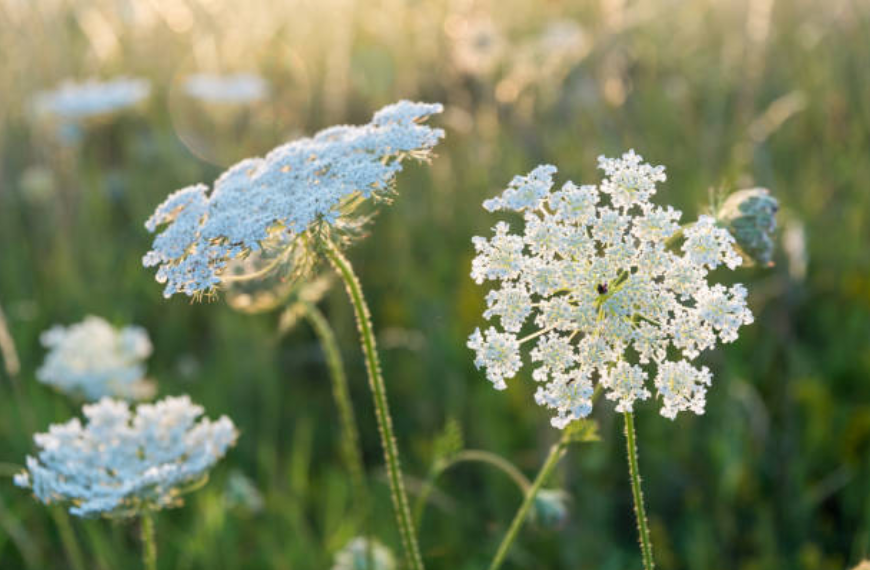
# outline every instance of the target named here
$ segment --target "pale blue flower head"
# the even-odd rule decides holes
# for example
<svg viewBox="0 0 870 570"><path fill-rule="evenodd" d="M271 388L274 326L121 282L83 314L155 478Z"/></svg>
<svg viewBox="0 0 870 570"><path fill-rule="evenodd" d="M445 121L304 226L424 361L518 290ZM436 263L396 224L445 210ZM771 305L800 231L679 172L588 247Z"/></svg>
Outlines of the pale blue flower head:
<svg viewBox="0 0 870 570"><path fill-rule="evenodd" d="M167 398L154 404L142 404L132 411L126 402L107 398L83 407L84 425L77 417L65 423L50 426L49 431L33 436L40 452L35 456L27 456L27 469L14 477L16 486L32 489L35 499L46 504L63 503L68 505L70 513L81 517L100 516L115 518L135 516L145 511L180 506L182 494L196 484L205 480L209 471L235 443L238 435L232 421L224 415L216 421L200 418L204 408L192 403L188 396Z"/></svg>
<svg viewBox="0 0 870 570"><path fill-rule="evenodd" d="M40 338L43 345L49 350L44 362L36 374L38 380L59 390L72 397L94 401L106 396L132 400L148 399L154 395L156 388L154 382L146 378L145 360L152 354L152 345L146 330L136 326L117 328L100 317L88 316L82 322L67 326L56 325L42 334Z"/></svg>
<svg viewBox="0 0 870 570"><path fill-rule="evenodd" d="M172 193L145 223L149 232L164 227L143 259L144 266L157 266L157 282L166 283L164 295L168 297L180 292L191 296L209 292L219 285L231 261L258 252L271 243L287 244L287 255L296 260L296 268L304 270L312 260L312 244L325 237L337 242L356 234L365 218L354 214L366 200L382 201L391 198L395 178L407 158L426 159L445 133L422 123L430 116L443 110L441 105L402 101L379 110L370 123L360 126L333 126L309 138L300 139L275 148L264 157L243 160L222 174L211 189L201 183Z"/></svg>

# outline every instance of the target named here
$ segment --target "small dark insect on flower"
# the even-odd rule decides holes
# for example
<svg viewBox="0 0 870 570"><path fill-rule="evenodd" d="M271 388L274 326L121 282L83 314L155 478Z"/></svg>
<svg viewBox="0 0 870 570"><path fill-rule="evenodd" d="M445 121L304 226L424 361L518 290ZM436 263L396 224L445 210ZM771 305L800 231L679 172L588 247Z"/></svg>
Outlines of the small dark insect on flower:
<svg viewBox="0 0 870 570"><path fill-rule="evenodd" d="M601 295L605 295L608 291L608 285L606 282L597 285L597 292Z"/></svg>

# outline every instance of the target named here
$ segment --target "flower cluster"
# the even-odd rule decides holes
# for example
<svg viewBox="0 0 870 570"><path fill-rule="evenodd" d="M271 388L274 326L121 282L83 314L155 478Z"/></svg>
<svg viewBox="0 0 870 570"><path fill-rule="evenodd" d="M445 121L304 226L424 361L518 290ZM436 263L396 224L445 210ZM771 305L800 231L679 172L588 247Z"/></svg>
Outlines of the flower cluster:
<svg viewBox="0 0 870 570"><path fill-rule="evenodd" d="M66 327L57 325L46 331L40 337L42 343L49 351L42 366L37 371L37 379L72 396L94 401L106 395L126 399L146 399L154 396L155 386L153 382L145 378L145 360L151 355L152 346L146 331L142 327L130 326L117 329L100 317L88 316L82 322Z"/></svg>
<svg viewBox="0 0 870 570"><path fill-rule="evenodd" d="M425 159L445 133L421 123L430 116L443 110L441 105L402 101L379 110L370 123L362 126L335 126L322 131L311 138L300 139L278 147L262 158L246 159L228 169L215 183L213 190L202 184L187 187L170 195L145 223L149 232L165 226L143 259L144 266L157 266L157 281L166 284L164 296L180 292L191 296L208 292L218 286L230 260L258 252L265 241L274 240L295 244L325 231L339 231L343 225L357 226L347 218L366 198L385 199L391 196L393 182L405 158Z"/></svg>
<svg viewBox="0 0 870 570"><path fill-rule="evenodd" d="M146 79L121 78L107 81L89 80L79 83L67 81L54 90L41 92L35 96L34 109L38 114L52 116L65 121L73 121L84 120L109 114L138 104L149 96L152 87Z"/></svg>
<svg viewBox="0 0 870 570"><path fill-rule="evenodd" d="M500 196L483 202L486 209L519 212L524 216L524 232L514 234L506 222L497 222L492 238L472 238L477 254L470 273L476 282L497 281L501 286L487 293L485 319L498 319L502 329L475 330L467 345L476 352L475 364L499 390L522 368L521 345L532 344L533 377L540 385L534 397L538 404L556 411L551 423L559 428L590 413L596 384L620 411L632 411L635 401L649 399L648 370L655 363L654 387L662 401L661 415L672 418L685 409L702 414L711 372L690 362L717 343L735 341L740 326L752 322L743 285L725 286L708 284L708 273L722 264L732 269L741 263L731 235L707 215L684 227L679 226L680 211L651 204L657 182L665 181L664 167L644 164L640 156L630 151L618 159L598 158L605 177L600 186L565 183L559 190L553 187L554 166L539 166L526 176L517 176Z"/></svg>
<svg viewBox="0 0 870 570"><path fill-rule="evenodd" d="M199 73L186 77L184 84L185 92L191 97L205 102L231 104L251 103L264 99L268 93L268 83L260 76L250 73L240 73L225 75L217 75L205 73Z"/></svg>
<svg viewBox="0 0 870 570"><path fill-rule="evenodd" d="M167 398L154 404L141 404L132 413L127 403L107 398L83 407L86 424L75 418L64 424L51 425L48 432L35 435L34 439L40 450L37 457L27 457L27 470L15 476L15 485L32 489L37 499L46 504L61 501L71 503L70 513L80 516L126 517L135 515L146 509L155 510L179 505L184 487L203 480L209 470L237 440L237 432L231 420L224 416L213 422L207 419L198 419L204 408L193 404L187 396Z"/></svg>

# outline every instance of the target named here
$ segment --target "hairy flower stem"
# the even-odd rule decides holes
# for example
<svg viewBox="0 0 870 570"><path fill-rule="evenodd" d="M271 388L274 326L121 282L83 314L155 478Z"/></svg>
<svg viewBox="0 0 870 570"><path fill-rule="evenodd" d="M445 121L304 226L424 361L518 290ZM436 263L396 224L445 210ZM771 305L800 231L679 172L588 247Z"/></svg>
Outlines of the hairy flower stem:
<svg viewBox="0 0 870 570"><path fill-rule="evenodd" d="M146 511L141 516L141 535L143 551L143 562L145 570L157 570L157 552L155 534L155 526L153 513Z"/></svg>
<svg viewBox="0 0 870 570"><path fill-rule="evenodd" d="M569 433L565 432L560 440L550 448L549 453L535 479L526 492L524 499L500 545L494 558L490 565L488 570L496 570L501 567L529 512L539 491L564 455L570 442Z"/></svg>
<svg viewBox="0 0 870 570"><path fill-rule="evenodd" d="M369 502L365 479L365 474L360 446L360 441L343 362L334 333L325 316L315 305L306 301L299 301L300 306L305 310L304 315L316 333L324 353L332 384L333 395L340 419L342 435L342 454L351 478L356 501L362 506L361 520L366 521L368 516Z"/></svg>
<svg viewBox="0 0 870 570"><path fill-rule="evenodd" d="M398 450L388 406L386 387L381 373L378 355L368 307L363 296L362 289L350 263L332 243L328 243L325 251L331 262L345 283L348 295L353 306L360 334L361 345L364 352L370 387L372 393L380 437L384 452L393 505L408 566L412 570L422 570L424 566L421 557L402 475Z"/></svg>
<svg viewBox="0 0 870 570"><path fill-rule="evenodd" d="M514 481L523 495L527 493L532 484L520 470L511 462L496 454L483 450L462 450L449 459L442 462L434 468L419 494L414 511L415 523L419 529L428 499L434 489L435 482L439 476L452 467L462 462L476 462L488 464L500 470Z"/></svg>
<svg viewBox="0 0 870 570"><path fill-rule="evenodd" d="M635 438L633 412L624 412L625 430L628 460L635 511L638 527L640 544L644 570L652 570L654 565L651 542L641 486L641 480L638 467L638 456Z"/></svg>

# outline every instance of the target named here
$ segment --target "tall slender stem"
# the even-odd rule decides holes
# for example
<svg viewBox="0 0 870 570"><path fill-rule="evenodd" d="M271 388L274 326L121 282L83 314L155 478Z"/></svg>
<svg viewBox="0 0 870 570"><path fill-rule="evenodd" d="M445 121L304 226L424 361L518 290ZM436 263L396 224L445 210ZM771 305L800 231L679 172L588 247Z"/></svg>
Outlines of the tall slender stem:
<svg viewBox="0 0 870 570"><path fill-rule="evenodd" d="M143 563L146 570L157 570L157 552L155 534L154 514L146 510L141 516L141 534L143 553Z"/></svg>
<svg viewBox="0 0 870 570"><path fill-rule="evenodd" d="M379 360L368 307L363 296L362 289L350 263L333 244L328 243L326 253L346 285L347 292L354 309L367 368L370 389L372 393L381 442L384 452L393 505L408 566L413 570L422 570L423 566L403 479L397 445L388 405L387 394L380 368Z"/></svg>
<svg viewBox="0 0 870 570"><path fill-rule="evenodd" d="M643 565L645 570L652 570L654 566L652 548L641 486L641 478L639 474L638 461L633 414L632 412L624 412L627 451L633 498L638 528Z"/></svg>
<svg viewBox="0 0 870 570"><path fill-rule="evenodd" d="M549 453L535 479L525 494L524 499L500 545L488 570L496 570L501 567L529 512L539 491L566 452L569 441L570 441L566 432L560 441L551 447Z"/></svg>
<svg viewBox="0 0 870 570"><path fill-rule="evenodd" d="M332 384L333 397L338 410L342 433L342 453L351 477L356 500L363 505L363 521L368 517L368 492L366 487L364 466L360 449L360 441L343 362L334 333L323 313L312 303L305 301L299 301L300 306L305 310L304 314L317 335L324 353Z"/></svg>

